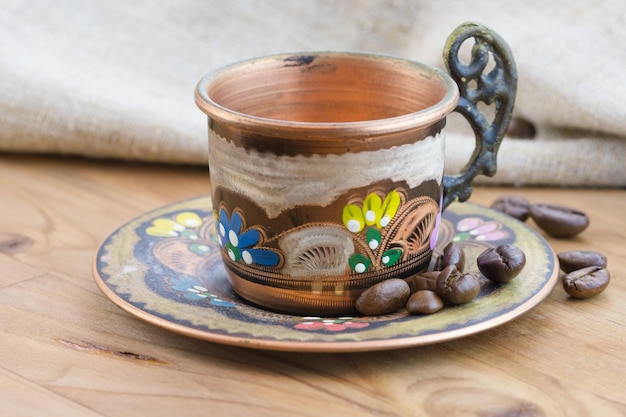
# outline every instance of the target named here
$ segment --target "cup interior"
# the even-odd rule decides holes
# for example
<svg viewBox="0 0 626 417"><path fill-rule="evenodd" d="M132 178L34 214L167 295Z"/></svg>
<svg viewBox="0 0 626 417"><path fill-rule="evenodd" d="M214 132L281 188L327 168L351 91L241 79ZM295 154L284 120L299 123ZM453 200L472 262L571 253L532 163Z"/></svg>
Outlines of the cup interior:
<svg viewBox="0 0 626 417"><path fill-rule="evenodd" d="M456 101L456 87L446 74L438 70L418 63L390 57L364 54L336 53L324 53L308 55L284 55L267 57L236 64L213 73L201 83L200 93L206 103L228 113L278 121L313 123L342 123L361 122L400 117L439 107L447 107L436 113L450 112Z"/></svg>

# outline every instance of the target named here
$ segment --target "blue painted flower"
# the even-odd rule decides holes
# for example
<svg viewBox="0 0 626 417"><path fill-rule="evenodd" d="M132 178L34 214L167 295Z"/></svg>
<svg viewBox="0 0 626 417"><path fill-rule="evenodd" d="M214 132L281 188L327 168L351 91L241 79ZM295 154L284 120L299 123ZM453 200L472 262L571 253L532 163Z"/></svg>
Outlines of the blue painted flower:
<svg viewBox="0 0 626 417"><path fill-rule="evenodd" d="M239 211L234 211L229 219L228 213L222 208L219 212L219 217L217 226L219 242L221 246L227 253L231 260L237 262L241 260L247 264L255 263L264 266L277 266L280 262L281 258L276 252L270 249L255 247L261 242L262 236L259 230L254 227L244 231L244 220Z"/></svg>

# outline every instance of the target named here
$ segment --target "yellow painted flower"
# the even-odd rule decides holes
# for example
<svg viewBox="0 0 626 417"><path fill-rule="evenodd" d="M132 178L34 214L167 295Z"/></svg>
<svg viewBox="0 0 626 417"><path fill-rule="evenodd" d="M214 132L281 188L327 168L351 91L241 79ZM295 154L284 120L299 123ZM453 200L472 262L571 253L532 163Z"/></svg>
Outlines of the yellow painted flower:
<svg viewBox="0 0 626 417"><path fill-rule="evenodd" d="M202 225L202 220L199 215L194 212L182 212L176 216L175 221L180 224L188 228L196 228Z"/></svg>
<svg viewBox="0 0 626 417"><path fill-rule="evenodd" d="M199 215L193 212L180 212L174 219L162 218L155 219L152 223L152 225L145 230L148 235L159 237L164 237L185 236L193 239L197 238L196 234L188 229L196 229L202 225L202 220Z"/></svg>
<svg viewBox="0 0 626 417"><path fill-rule="evenodd" d="M368 194L363 203L362 207L352 204L346 205L343 210L342 217L343 222L347 229L354 233L359 233L367 226L374 226L379 229L386 227L391 221L397 212L401 203L401 196L396 190L389 192L383 201L379 195L375 193Z"/></svg>
<svg viewBox="0 0 626 417"><path fill-rule="evenodd" d="M343 222L346 227L350 232L354 233L358 233L362 231L365 225L365 221L362 209L354 204L349 204L344 207L342 217Z"/></svg>

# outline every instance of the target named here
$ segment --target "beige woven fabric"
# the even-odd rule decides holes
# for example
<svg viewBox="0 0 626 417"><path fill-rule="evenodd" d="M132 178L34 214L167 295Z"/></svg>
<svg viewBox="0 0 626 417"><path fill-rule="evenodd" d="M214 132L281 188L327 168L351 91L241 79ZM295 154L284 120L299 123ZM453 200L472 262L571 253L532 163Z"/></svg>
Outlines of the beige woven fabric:
<svg viewBox="0 0 626 417"><path fill-rule="evenodd" d="M533 140L505 139L499 157L497 177L481 181L521 185L538 184L601 186L626 186L626 124L626 3L620 0L555 0L463 1L396 0L223 1L189 0L65 0L26 2L19 0L3 0L0 9L0 151L55 153L176 163L206 164L206 119L193 103L194 84L209 70L239 60L272 53L319 50L351 50L392 54L442 67L441 51L447 35L462 21L475 20L494 28L509 43L516 59L520 76L516 113L536 123L539 135ZM471 152L474 139L463 130L450 129L446 158L449 172L457 170Z"/></svg>

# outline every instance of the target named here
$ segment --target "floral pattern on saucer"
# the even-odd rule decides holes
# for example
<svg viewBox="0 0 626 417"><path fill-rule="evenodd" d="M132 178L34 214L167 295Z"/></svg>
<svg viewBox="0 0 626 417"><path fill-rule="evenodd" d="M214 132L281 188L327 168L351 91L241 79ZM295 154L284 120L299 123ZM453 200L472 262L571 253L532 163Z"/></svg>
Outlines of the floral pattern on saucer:
<svg viewBox="0 0 626 417"><path fill-rule="evenodd" d="M528 269L510 285L496 285L483 280L480 294L472 303L463 306L449 307L431 316L410 316L404 311L380 317L302 317L270 312L249 304L234 293L227 280L220 254L220 245L224 244L216 228L210 197L199 197L170 205L142 215L116 230L102 245L96 255L94 267L96 281L104 293L120 307L152 323L183 334L215 342L244 346L282 350L329 351L382 349L431 343L477 332L510 320L540 302L549 292L556 281L555 255L542 238L522 223L486 208L469 203L451 205L441 219L435 254L440 253L445 243L454 240L464 247L467 256L473 258L488 247L514 242L526 252Z"/></svg>

